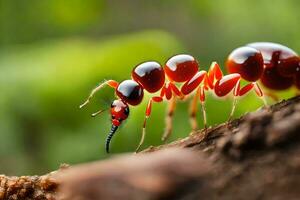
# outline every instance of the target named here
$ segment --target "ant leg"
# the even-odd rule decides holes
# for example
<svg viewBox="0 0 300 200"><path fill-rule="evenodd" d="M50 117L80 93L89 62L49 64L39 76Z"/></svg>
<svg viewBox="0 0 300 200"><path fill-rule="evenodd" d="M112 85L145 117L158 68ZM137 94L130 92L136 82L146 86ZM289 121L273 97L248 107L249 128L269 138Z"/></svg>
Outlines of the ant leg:
<svg viewBox="0 0 300 200"><path fill-rule="evenodd" d="M227 122L229 122L227 123L231 122L232 119L235 111L238 100L236 96L234 96L233 101L232 108Z"/></svg>
<svg viewBox="0 0 300 200"><path fill-rule="evenodd" d="M217 62L212 62L212 63L209 69L207 79L207 83L210 89L213 89L214 87L215 81L217 81L221 79L222 79L223 75L223 74L220 67Z"/></svg>
<svg viewBox="0 0 300 200"><path fill-rule="evenodd" d="M266 107L268 107L268 105L266 101L265 97L261 89L257 83L256 82L254 83L250 83L243 87L239 92L239 96L243 96L248 93L248 92L254 88L254 90L257 96L262 99L263 102Z"/></svg>
<svg viewBox="0 0 300 200"><path fill-rule="evenodd" d="M204 86L201 86L200 89L200 99L203 116L203 120L204 126L205 132L207 128L207 119L205 105L205 91Z"/></svg>
<svg viewBox="0 0 300 200"><path fill-rule="evenodd" d="M183 84L180 90L183 95L187 95L191 93L203 82L205 83L207 80L207 72L203 70L198 72L192 77L192 78Z"/></svg>
<svg viewBox="0 0 300 200"><path fill-rule="evenodd" d="M176 107L176 98L177 97L173 96L170 101L168 105L168 109L167 114L165 121L166 121L166 126L165 131L162 137L162 141L166 141L166 140L170 135L172 131L172 122L174 111Z"/></svg>
<svg viewBox="0 0 300 200"><path fill-rule="evenodd" d="M183 95L187 95L191 93L196 89L196 93L191 102L190 107L190 120L193 131L194 131L198 128L196 119L197 105L197 97L200 96L200 100L205 99L204 92L204 88L206 88L208 89L209 80L208 79L208 75L206 71L202 70L202 71L197 72L191 79L184 83L182 87L181 88L181 92ZM202 101L201 100L202 110L204 112L205 112L204 105ZM203 115L205 123L206 125L206 114ZM199 86L202 82L204 85L205 86ZM202 89L202 94L201 92Z"/></svg>
<svg viewBox="0 0 300 200"><path fill-rule="evenodd" d="M264 94L262 90L258 84L258 83L255 82L254 85L254 89L257 95L257 96L261 98L265 106L268 107L268 103L267 102Z"/></svg>
<svg viewBox="0 0 300 200"><path fill-rule="evenodd" d="M166 83L163 89L162 88L162 92L164 89L164 94L167 100L170 100L172 98L173 94L172 93L172 89L170 85L172 84L170 83Z"/></svg>
<svg viewBox="0 0 300 200"><path fill-rule="evenodd" d="M233 89L233 93L234 97L232 109L229 117L228 122L230 121L234 113L236 107L237 99L235 99L239 96L240 86L240 82L241 78L240 74L234 73L232 74L231 74L224 76L214 84L214 93L219 97L223 97L230 93Z"/></svg>
<svg viewBox="0 0 300 200"><path fill-rule="evenodd" d="M240 78L239 78L236 83L233 91L233 96L234 94L232 107L228 120L228 125L229 123L232 119L235 111L238 100L238 97L240 93ZM248 86L246 85L244 88L245 88ZM248 85L250 85L249 83Z"/></svg>
<svg viewBox="0 0 300 200"><path fill-rule="evenodd" d="M109 80L107 81L106 81L102 83L98 86L92 90L89 96L85 102L78 107L81 108L82 108L88 104L93 96L94 96L97 91L98 91L106 85L107 85L115 89L117 88L118 84L119 83L113 80Z"/></svg>
<svg viewBox="0 0 300 200"><path fill-rule="evenodd" d="M198 129L197 118L196 120L196 115L198 108L198 99L197 99L200 94L200 88L198 88L195 95L194 95L192 100L190 104L189 117L190 115L190 122L192 129L193 132L197 130Z"/></svg>
<svg viewBox="0 0 300 200"><path fill-rule="evenodd" d="M176 85L173 85L175 84L171 82L170 81L169 86L172 91L172 93L180 99L183 100L185 97L185 95L178 89Z"/></svg>
<svg viewBox="0 0 300 200"><path fill-rule="evenodd" d="M146 129L147 119L150 117L152 108L152 104L153 100L155 102L162 102L163 98L161 97L152 97L148 102L145 115L144 124L143 122L142 136L139 143L138 147L137 147L135 152L137 153L142 145L144 141L146 133Z"/></svg>

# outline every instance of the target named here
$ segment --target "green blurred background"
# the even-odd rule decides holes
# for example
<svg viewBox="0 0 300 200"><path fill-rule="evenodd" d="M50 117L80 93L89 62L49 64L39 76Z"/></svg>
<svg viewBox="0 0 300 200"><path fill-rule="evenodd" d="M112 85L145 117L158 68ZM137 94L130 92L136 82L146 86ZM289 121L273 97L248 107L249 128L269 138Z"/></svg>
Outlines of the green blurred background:
<svg viewBox="0 0 300 200"><path fill-rule="evenodd" d="M212 61L218 61L222 66L229 52L239 46L256 41L271 41L281 43L299 52L300 48L300 11L299 0L188 0L184 1L166 0L129 0L125 1L109 0L74 0L70 1L52 0L0 0L0 87L1 91L0 106L0 173L19 175L24 174L41 174L58 168L61 163L73 164L102 159L108 156L104 152L104 140L110 128L110 118L108 111L96 118L91 118L89 113L109 107L114 95L112 89L106 88L95 97L87 109L79 110L78 106L87 96L91 89L104 79L112 78L119 81L130 77L131 69L141 61L156 60L162 63L173 54L184 53L192 54L199 60L201 68L206 69ZM112 153L133 152L139 141L146 103L150 95L146 95L142 104L131 109L130 118L122 126L112 141L111 148ZM153 113L148 123L148 130L144 147L161 144L160 138L164 128L164 115L166 103L154 105ZM226 121L232 101L222 100L209 96L207 100L208 121L210 125ZM187 136L191 130L188 121L188 102L178 103L174 121L174 130L170 141ZM239 102L236 117L248 111L255 110L262 104L251 94ZM285 98L294 94L293 90L280 95ZM199 110L198 122L202 128L202 118Z"/></svg>

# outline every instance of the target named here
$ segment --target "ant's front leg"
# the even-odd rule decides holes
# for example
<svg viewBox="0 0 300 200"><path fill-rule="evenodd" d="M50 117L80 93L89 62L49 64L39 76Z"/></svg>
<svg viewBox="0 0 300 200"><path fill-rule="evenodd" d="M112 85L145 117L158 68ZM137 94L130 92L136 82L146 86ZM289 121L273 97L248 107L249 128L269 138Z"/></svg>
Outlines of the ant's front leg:
<svg viewBox="0 0 300 200"><path fill-rule="evenodd" d="M135 152L137 153L144 142L145 137L146 133L146 127L147 121L151 114L152 108L152 104L153 102L157 102L158 103L163 101L163 98L161 97L152 97L148 102L146 110L145 117L143 125L142 134L138 147L137 147Z"/></svg>
<svg viewBox="0 0 300 200"><path fill-rule="evenodd" d="M117 88L119 83L113 80L109 80L107 81L106 81L102 83L98 86L92 90L89 96L86 101L82 104L81 104L79 108L82 108L88 104L93 96L95 95L95 93L105 86L107 85L115 89Z"/></svg>

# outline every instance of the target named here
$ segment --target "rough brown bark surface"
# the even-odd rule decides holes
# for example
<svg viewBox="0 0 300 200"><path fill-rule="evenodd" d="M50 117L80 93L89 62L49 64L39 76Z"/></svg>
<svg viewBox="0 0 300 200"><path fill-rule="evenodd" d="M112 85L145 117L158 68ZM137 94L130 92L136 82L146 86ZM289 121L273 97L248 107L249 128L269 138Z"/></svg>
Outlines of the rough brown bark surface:
<svg viewBox="0 0 300 200"><path fill-rule="evenodd" d="M103 161L75 166L49 176L50 183L55 183L51 190L46 189L40 185L41 178L26 177L33 182L30 182L29 192L22 192L25 187L23 182L18 183L19 187L15 187L16 182L22 178L11 178L0 176L0 199L18 199L16 195L23 194L24 199L48 199L70 199L74 200L97 199L136 199L140 200L157 199L180 199L184 200L195 199L300 199L300 96L272 106L268 109L264 108L235 120L228 124L223 124L208 129L206 133L200 131L188 137L169 144L150 148L136 155L124 155ZM7 184L7 179L15 179L14 184ZM44 194L43 198L33 196L39 193Z"/></svg>
<svg viewBox="0 0 300 200"><path fill-rule="evenodd" d="M51 177L55 173L51 173L44 176L33 176L11 177L7 177L3 175L0 175L0 200L29 200L33 199L40 200L55 200L56 198L57 182Z"/></svg>

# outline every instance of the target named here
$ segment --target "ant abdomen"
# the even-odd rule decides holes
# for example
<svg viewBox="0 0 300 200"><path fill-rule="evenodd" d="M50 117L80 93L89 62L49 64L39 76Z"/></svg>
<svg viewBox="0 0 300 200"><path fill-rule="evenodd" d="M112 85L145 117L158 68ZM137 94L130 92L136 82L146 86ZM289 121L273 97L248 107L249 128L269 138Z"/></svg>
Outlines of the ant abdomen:
<svg viewBox="0 0 300 200"><path fill-rule="evenodd" d="M154 61L148 61L150 62L145 62L138 65L132 70L132 79L142 85L145 90L151 93L153 93L159 91L163 86L165 82L165 74L163 69L160 64Z"/></svg>
<svg viewBox="0 0 300 200"><path fill-rule="evenodd" d="M300 59L298 55L294 51L287 47L279 44L267 42L258 42L254 43L251 43L243 47L237 48L230 54L226 63L229 73L239 73L245 80L253 82L260 80L264 86L270 89L277 90L284 90L290 88L294 83L299 89L299 75L300 67Z"/></svg>
<svg viewBox="0 0 300 200"><path fill-rule="evenodd" d="M261 80L262 84L268 88L274 90L284 90L290 88L293 84L293 78L291 77L287 77L280 75L277 68L275 67L266 67L262 76L260 80Z"/></svg>
<svg viewBox="0 0 300 200"><path fill-rule="evenodd" d="M251 43L246 46L248 46L252 47L260 51L264 59L265 68L274 67L276 67L278 72L280 76L290 77L294 76L296 72L298 72L300 68L299 63L299 58L296 52L289 48L280 44L273 43L267 42L257 42L255 43Z"/></svg>
<svg viewBox="0 0 300 200"><path fill-rule="evenodd" d="M298 55L294 51L287 47L279 44L267 42L257 42L255 43L251 43L247 45L250 46L260 51L263 57L264 61L264 65L265 67L264 72L261 78L261 82L267 87L274 90L284 90L289 88L293 85L294 81L293 77L300 68L299 63L299 59Z"/></svg>

